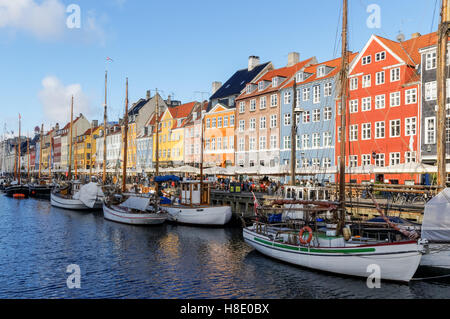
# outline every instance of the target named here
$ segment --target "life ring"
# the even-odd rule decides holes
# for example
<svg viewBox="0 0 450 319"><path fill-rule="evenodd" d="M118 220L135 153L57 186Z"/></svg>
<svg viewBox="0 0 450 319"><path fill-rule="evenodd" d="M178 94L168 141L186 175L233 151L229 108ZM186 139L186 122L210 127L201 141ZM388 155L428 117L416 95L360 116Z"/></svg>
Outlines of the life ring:
<svg viewBox="0 0 450 319"><path fill-rule="evenodd" d="M302 228L299 234L299 240L301 244L305 245L310 243L313 237L313 233L312 229L308 226L306 226ZM309 234L309 235L306 241L303 239L303 235L306 230Z"/></svg>

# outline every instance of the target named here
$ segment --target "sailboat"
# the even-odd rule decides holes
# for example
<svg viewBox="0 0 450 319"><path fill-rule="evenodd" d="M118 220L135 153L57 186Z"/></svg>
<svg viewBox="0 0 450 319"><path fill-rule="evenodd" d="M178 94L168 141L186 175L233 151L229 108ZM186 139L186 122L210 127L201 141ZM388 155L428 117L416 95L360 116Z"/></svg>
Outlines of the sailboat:
<svg viewBox="0 0 450 319"><path fill-rule="evenodd" d="M24 198L28 198L29 192L28 185L21 184L21 148L22 144L21 135L21 117L19 113L19 134L17 144L16 146L15 159L16 174L17 180L11 184L11 186L5 188L5 192L6 196L15 198L20 199Z"/></svg>
<svg viewBox="0 0 450 319"><path fill-rule="evenodd" d="M73 97L72 95L70 128L69 153L69 164L68 175L69 183L64 187L58 187L53 190L50 197L51 205L58 208L87 211L88 210L97 210L102 208L104 197L101 187L96 183L91 183L83 185L78 181L72 181L72 174L71 170L72 160L72 146L73 138L72 134L73 118Z"/></svg>
<svg viewBox="0 0 450 319"><path fill-rule="evenodd" d="M38 181L29 185L29 191L30 197L41 199L46 199L50 200L50 196L53 188L54 186L50 184L47 184L41 177L42 158L43 138L43 131L44 127L42 123L40 137L40 149L39 164ZM51 164L49 160L49 170L51 170ZM49 172L50 180L51 178L51 173ZM52 143L51 148L53 145ZM28 152L29 154L29 149Z"/></svg>
<svg viewBox="0 0 450 319"><path fill-rule="evenodd" d="M294 209L303 211L305 216L301 219L278 224L272 224L267 222L261 213L266 208L259 205L255 197L256 221L250 226L243 229L244 241L263 254L276 259L296 265L308 268L337 274L367 278L371 273L373 265L379 267L381 279L390 281L409 282L416 272L421 260L425 247L415 238L404 240L387 242L352 235L351 229L346 225L345 192L345 143L341 142L341 150L339 176L339 201L335 203L323 201L289 201L293 205L302 205ZM345 135L348 81L347 74L348 63L347 42L347 18L348 0L343 0L342 64L341 73L341 141L345 141ZM324 223L325 217L331 213L335 216L336 224ZM273 206L266 209L274 210ZM296 100L294 91L294 101Z"/></svg>
<svg viewBox="0 0 450 319"><path fill-rule="evenodd" d="M188 181L177 181L180 186L180 196L178 200L172 200L172 204L165 204L161 205L169 212L169 221L182 224L212 226L224 226L231 220L232 214L232 210L230 206L215 206L211 205L211 187L210 183L204 181L203 168L203 146L204 140L203 136L204 132L203 124L204 120L204 114L201 107L201 141L200 180ZM156 150L157 166L155 182L159 183L167 181L167 178L158 175L158 170L159 163L158 159L159 149L159 118L157 115L156 128ZM158 109L158 101L157 106Z"/></svg>
<svg viewBox="0 0 450 319"><path fill-rule="evenodd" d="M122 188L120 194L112 194L103 202L103 211L105 219L121 223L135 225L158 225L163 223L168 219L168 214L159 207L157 198L127 194L126 193L127 162L128 148L128 77L126 83L125 113L124 117L123 146Z"/></svg>

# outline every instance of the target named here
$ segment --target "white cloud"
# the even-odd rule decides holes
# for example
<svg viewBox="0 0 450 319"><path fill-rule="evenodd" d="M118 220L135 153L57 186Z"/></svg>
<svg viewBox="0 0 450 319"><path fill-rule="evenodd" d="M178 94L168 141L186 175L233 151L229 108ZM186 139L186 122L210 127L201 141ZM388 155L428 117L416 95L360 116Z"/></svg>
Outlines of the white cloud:
<svg viewBox="0 0 450 319"><path fill-rule="evenodd" d="M80 84L73 84L66 86L55 76L47 76L42 81L43 88L39 93L39 98L43 108L43 113L45 117L46 121L54 123L58 122L63 125L70 120L70 107L72 94L74 97L74 118L81 113L88 117L91 113L90 103L88 98L84 93Z"/></svg>
<svg viewBox="0 0 450 319"><path fill-rule="evenodd" d="M6 27L15 30L20 30L31 33L38 38L43 39L54 38L58 38L64 33L66 17L65 14L65 6L58 0L44 0L40 5L33 0L0 0L0 28Z"/></svg>

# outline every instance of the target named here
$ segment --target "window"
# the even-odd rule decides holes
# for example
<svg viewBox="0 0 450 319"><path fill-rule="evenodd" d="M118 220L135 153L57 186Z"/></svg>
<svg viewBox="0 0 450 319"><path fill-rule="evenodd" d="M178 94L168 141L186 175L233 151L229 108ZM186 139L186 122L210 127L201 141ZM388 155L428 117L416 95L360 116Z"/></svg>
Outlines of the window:
<svg viewBox="0 0 450 319"><path fill-rule="evenodd" d="M400 92L392 92L394 93L390 93L390 106L393 107L400 106Z"/></svg>
<svg viewBox="0 0 450 319"><path fill-rule="evenodd" d="M395 165L399 165L400 163L400 153L396 152L395 153L391 153L389 154L390 160L390 164L391 166Z"/></svg>
<svg viewBox="0 0 450 319"><path fill-rule="evenodd" d="M290 104L291 102L291 93L290 91L286 91L284 94L284 104Z"/></svg>
<svg viewBox="0 0 450 319"><path fill-rule="evenodd" d="M371 76L369 73L368 75L364 75L362 78L362 87L365 88L370 87L371 85Z"/></svg>
<svg viewBox="0 0 450 319"><path fill-rule="evenodd" d="M405 121L405 135L408 136L415 136L416 134L416 117L412 117L410 118L406 118Z"/></svg>
<svg viewBox="0 0 450 319"><path fill-rule="evenodd" d="M386 56L386 52L384 50L383 52L379 52L375 54L375 62L379 62L380 61L385 60Z"/></svg>
<svg viewBox="0 0 450 319"><path fill-rule="evenodd" d="M333 83L329 82L325 84L324 89L324 96L327 97L332 95L332 84Z"/></svg>
<svg viewBox="0 0 450 319"><path fill-rule="evenodd" d="M256 138L254 137L250 137L249 140L249 150L251 151L256 150Z"/></svg>
<svg viewBox="0 0 450 319"><path fill-rule="evenodd" d="M296 74L296 82L300 82L303 81L304 77L304 73L302 72L300 72Z"/></svg>
<svg viewBox="0 0 450 319"><path fill-rule="evenodd" d="M282 145L284 145L284 149L290 149L291 147L291 136L284 136L283 139L284 144Z"/></svg>
<svg viewBox="0 0 450 319"><path fill-rule="evenodd" d="M383 71L379 72L377 72L376 75L376 85L380 85L385 83L385 72Z"/></svg>
<svg viewBox="0 0 450 319"><path fill-rule="evenodd" d="M375 125L375 138L377 139L384 138L385 136L385 124L382 120L381 122L376 122Z"/></svg>
<svg viewBox="0 0 450 319"><path fill-rule="evenodd" d="M256 120L255 118L251 118L250 121L250 125L249 129L252 131L256 130Z"/></svg>
<svg viewBox="0 0 450 319"><path fill-rule="evenodd" d="M272 79L272 87L277 87L278 85L278 78L276 77Z"/></svg>
<svg viewBox="0 0 450 319"><path fill-rule="evenodd" d="M319 78L324 76L325 74L325 70L326 72L325 66L319 66L317 69L317 77Z"/></svg>
<svg viewBox="0 0 450 319"><path fill-rule="evenodd" d="M342 131L340 126L338 127L337 128L337 137L339 143L341 140L341 135Z"/></svg>
<svg viewBox="0 0 450 319"><path fill-rule="evenodd" d="M310 122L310 111L304 111L302 116L303 118L303 123L305 123L305 124Z"/></svg>
<svg viewBox="0 0 450 319"><path fill-rule="evenodd" d="M240 102L239 111L240 113L244 113L245 111L245 102Z"/></svg>
<svg viewBox="0 0 450 319"><path fill-rule="evenodd" d="M232 151L234 148L234 138L235 137L231 136L229 138L229 147Z"/></svg>
<svg viewBox="0 0 450 319"><path fill-rule="evenodd" d="M417 89L410 89L405 91L405 104L412 104L417 103Z"/></svg>
<svg viewBox="0 0 450 319"><path fill-rule="evenodd" d="M210 128L210 119L208 119L210 118L206 119L206 128Z"/></svg>
<svg viewBox="0 0 450 319"><path fill-rule="evenodd" d="M320 146L320 133L313 133L312 136L312 147L315 148L319 148Z"/></svg>
<svg viewBox="0 0 450 319"><path fill-rule="evenodd" d="M349 166L352 167L357 167L358 165L358 156L356 155L350 155L349 158Z"/></svg>
<svg viewBox="0 0 450 319"><path fill-rule="evenodd" d="M436 142L435 137L435 117L427 117L429 118L425 118L425 144L435 144Z"/></svg>
<svg viewBox="0 0 450 319"><path fill-rule="evenodd" d="M320 168L320 159L316 158L313 158L312 161L312 167L318 168L319 166Z"/></svg>
<svg viewBox="0 0 450 319"><path fill-rule="evenodd" d="M216 150L215 143L215 138L212 138L211 141L211 150L214 150L212 151Z"/></svg>
<svg viewBox="0 0 450 319"><path fill-rule="evenodd" d="M250 111L255 111L256 109L256 99L252 99L251 101L250 99Z"/></svg>
<svg viewBox="0 0 450 319"><path fill-rule="evenodd" d="M350 90L354 90L358 89L358 78L356 77L352 78L350 80Z"/></svg>
<svg viewBox="0 0 450 319"><path fill-rule="evenodd" d="M401 120L399 119L395 120L391 120L390 123L390 137L400 137L400 132Z"/></svg>
<svg viewBox="0 0 450 319"><path fill-rule="evenodd" d="M224 137L223 140L223 149L226 150L228 149L228 146L227 143L228 145L227 141L228 141L227 137Z"/></svg>
<svg viewBox="0 0 450 319"><path fill-rule="evenodd" d="M302 137L302 149L308 149L309 145L309 135L307 134L303 134Z"/></svg>
<svg viewBox="0 0 450 319"><path fill-rule="evenodd" d="M314 86L313 89L313 103L315 104L320 103L320 86Z"/></svg>
<svg viewBox="0 0 450 319"><path fill-rule="evenodd" d="M390 70L390 78L391 82L395 82L400 80L400 68L395 68Z"/></svg>
<svg viewBox="0 0 450 319"><path fill-rule="evenodd" d="M362 65L366 65L371 63L371 56L369 55L370 56L366 56L362 58Z"/></svg>
<svg viewBox="0 0 450 319"><path fill-rule="evenodd" d="M239 123L239 132L244 132L245 128L245 120L240 120Z"/></svg>
<svg viewBox="0 0 450 319"><path fill-rule="evenodd" d="M239 151L244 151L245 147L244 142L244 138L240 138L239 140L239 144L238 148L239 146Z"/></svg>
<svg viewBox="0 0 450 319"><path fill-rule="evenodd" d="M271 97L271 107L276 107L278 104L278 95L276 94L272 94Z"/></svg>
<svg viewBox="0 0 450 319"><path fill-rule="evenodd" d="M222 137L218 137L217 140L217 150L222 150Z"/></svg>
<svg viewBox="0 0 450 319"><path fill-rule="evenodd" d="M364 97L366 98L362 98L362 111L370 111L371 109L371 97Z"/></svg>
<svg viewBox="0 0 450 319"><path fill-rule="evenodd" d="M362 166L366 166L371 165L371 155L369 154L363 154L362 157Z"/></svg>
<svg viewBox="0 0 450 319"><path fill-rule="evenodd" d="M332 119L332 108L330 107L325 107L324 110L324 121L328 121Z"/></svg>
<svg viewBox="0 0 450 319"><path fill-rule="evenodd" d="M223 122L223 126L224 128L228 127L228 121L229 117L227 116L225 116Z"/></svg>
<svg viewBox="0 0 450 319"><path fill-rule="evenodd" d="M260 109L265 109L266 107L266 97L264 96L265 97L261 97L260 100Z"/></svg>
<svg viewBox="0 0 450 319"><path fill-rule="evenodd" d="M277 136L275 135L271 135L270 138L270 145L271 149L276 149L277 147Z"/></svg>
<svg viewBox="0 0 450 319"><path fill-rule="evenodd" d="M286 113L285 115L284 113L284 126L290 126L291 124L291 115L290 113Z"/></svg>
<svg viewBox="0 0 450 319"><path fill-rule="evenodd" d="M363 123L362 126L362 140L370 140L371 138L371 123Z"/></svg>
<svg viewBox="0 0 450 319"><path fill-rule="evenodd" d="M324 140L323 144L325 144L322 146L327 147L331 147L332 145L332 137L331 132L324 132L323 135L323 140Z"/></svg>
<svg viewBox="0 0 450 319"><path fill-rule="evenodd" d="M235 124L235 117L236 116L232 115L230 117L230 125L232 128Z"/></svg>
<svg viewBox="0 0 450 319"><path fill-rule="evenodd" d="M329 158L324 158L323 161L323 167L326 168L330 168L331 166L331 159Z"/></svg>
<svg viewBox="0 0 450 319"><path fill-rule="evenodd" d="M266 117L264 116L265 117L261 117L260 120L260 129L266 129Z"/></svg>
<svg viewBox="0 0 450 319"><path fill-rule="evenodd" d="M431 82L429 82L425 83L425 100L427 101L436 100L437 98L437 82L435 81Z"/></svg>
<svg viewBox="0 0 450 319"><path fill-rule="evenodd" d="M266 144L266 136L260 136L259 146L259 150L266 150L267 145Z"/></svg>
<svg viewBox="0 0 450 319"><path fill-rule="evenodd" d="M303 158L302 161L302 167L306 168L309 167L309 160L307 158Z"/></svg>
<svg viewBox="0 0 450 319"><path fill-rule="evenodd" d="M303 91L303 101L308 101L310 98L310 93L311 89L309 88L304 88Z"/></svg>
<svg viewBox="0 0 450 319"><path fill-rule="evenodd" d="M375 161L375 165L378 167L384 167L385 165L385 154L376 154Z"/></svg>
<svg viewBox="0 0 450 319"><path fill-rule="evenodd" d="M248 84L246 88L246 93L249 94L252 92L252 85L250 84Z"/></svg>
<svg viewBox="0 0 450 319"><path fill-rule="evenodd" d="M375 109L384 109L385 107L385 95L383 94L384 95L379 95L375 97Z"/></svg>
<svg viewBox="0 0 450 319"><path fill-rule="evenodd" d="M259 91L264 90L265 84L264 86L264 81L260 81L258 84L258 89Z"/></svg>
<svg viewBox="0 0 450 319"><path fill-rule="evenodd" d="M213 118L211 122L212 123L211 126L213 128L217 127L216 126L216 118Z"/></svg>
<svg viewBox="0 0 450 319"><path fill-rule="evenodd" d="M435 69L437 66L437 56L436 52L431 52L433 53L427 53L426 56L426 70L428 70Z"/></svg>
<svg viewBox="0 0 450 319"><path fill-rule="evenodd" d="M358 101L357 99L355 100L350 100L350 113L354 113L358 112Z"/></svg>
<svg viewBox="0 0 450 319"><path fill-rule="evenodd" d="M409 151L405 153L405 163L411 163L416 162L416 152L413 152Z"/></svg>
<svg viewBox="0 0 450 319"><path fill-rule="evenodd" d="M270 127L272 128L276 128L277 126L277 115L273 114L275 115L271 115L270 120Z"/></svg>
<svg viewBox="0 0 450 319"><path fill-rule="evenodd" d="M320 116L321 114L320 109L314 109L313 112L313 117L312 121L315 122L320 122Z"/></svg>
<svg viewBox="0 0 450 319"><path fill-rule="evenodd" d="M218 122L217 126L218 128L222 128L222 122L223 118L222 117L218 117Z"/></svg>
<svg viewBox="0 0 450 319"><path fill-rule="evenodd" d="M357 141L358 139L358 126L356 123L355 125L351 125L350 128L350 141Z"/></svg>

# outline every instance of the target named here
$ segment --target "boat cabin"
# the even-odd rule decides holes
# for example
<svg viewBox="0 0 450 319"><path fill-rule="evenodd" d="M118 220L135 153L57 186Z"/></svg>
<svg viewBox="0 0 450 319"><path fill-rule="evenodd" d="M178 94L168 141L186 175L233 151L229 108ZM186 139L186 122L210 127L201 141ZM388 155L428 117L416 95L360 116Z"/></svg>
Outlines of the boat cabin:
<svg viewBox="0 0 450 319"><path fill-rule="evenodd" d="M182 181L181 184L181 192L180 203L184 205L209 205L211 201L210 191L211 189L211 182L205 181L201 184L200 181Z"/></svg>
<svg viewBox="0 0 450 319"><path fill-rule="evenodd" d="M330 201L331 198L329 189L325 187L319 186L286 186L284 192L284 198L287 199L303 200L314 201Z"/></svg>

